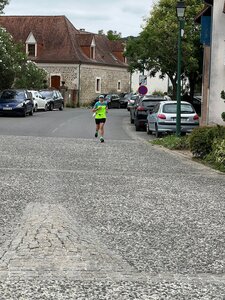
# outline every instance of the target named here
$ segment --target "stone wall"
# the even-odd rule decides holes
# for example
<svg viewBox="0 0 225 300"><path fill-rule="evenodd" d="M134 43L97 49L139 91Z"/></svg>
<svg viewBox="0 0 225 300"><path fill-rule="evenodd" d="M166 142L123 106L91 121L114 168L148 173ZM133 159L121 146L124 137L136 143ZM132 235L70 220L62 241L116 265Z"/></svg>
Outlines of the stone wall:
<svg viewBox="0 0 225 300"><path fill-rule="evenodd" d="M67 103L71 106L77 106L89 103L94 99L101 93L115 93L130 92L130 74L126 68L112 67L107 66L85 65L74 65L52 64L39 64L39 66L46 70L48 74L48 80L47 85L50 86L50 80L51 76L56 75L60 76L60 80L65 82L66 91L63 91L65 103ZM100 92L96 92L96 79L100 77L101 83L101 88ZM122 89L118 90L118 81L120 81L121 88Z"/></svg>
<svg viewBox="0 0 225 300"><path fill-rule="evenodd" d="M130 74L126 68L111 67L105 66L81 65L80 84L80 88L79 99L80 105L91 102L94 99L101 93L115 93L130 92ZM96 78L100 78L101 82L101 88L100 92L96 92ZM118 81L120 81L121 87L120 91L117 89Z"/></svg>

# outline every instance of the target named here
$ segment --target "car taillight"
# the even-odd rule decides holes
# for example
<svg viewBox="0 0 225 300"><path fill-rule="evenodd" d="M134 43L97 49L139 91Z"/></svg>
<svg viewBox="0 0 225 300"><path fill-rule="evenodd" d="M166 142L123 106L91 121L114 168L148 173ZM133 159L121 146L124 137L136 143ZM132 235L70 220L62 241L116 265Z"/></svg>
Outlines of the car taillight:
<svg viewBox="0 0 225 300"><path fill-rule="evenodd" d="M193 120L198 120L199 118L200 117L196 114L195 116L194 114Z"/></svg>
<svg viewBox="0 0 225 300"><path fill-rule="evenodd" d="M158 114L158 118L161 119L166 119L166 116L163 114Z"/></svg>
<svg viewBox="0 0 225 300"><path fill-rule="evenodd" d="M139 111L144 111L146 109L142 106L138 106L137 109Z"/></svg>

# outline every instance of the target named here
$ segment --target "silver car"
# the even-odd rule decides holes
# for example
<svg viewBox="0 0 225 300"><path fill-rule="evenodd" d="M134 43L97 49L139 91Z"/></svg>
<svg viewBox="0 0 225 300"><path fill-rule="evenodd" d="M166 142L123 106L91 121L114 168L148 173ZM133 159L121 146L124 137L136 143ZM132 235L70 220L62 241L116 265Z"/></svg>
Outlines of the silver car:
<svg viewBox="0 0 225 300"><path fill-rule="evenodd" d="M164 133L170 133L176 132L176 121L177 101L162 101L155 106L152 112L148 112L146 128L148 134L155 133L156 137L160 136ZM181 133L184 134L190 132L199 125L199 117L191 104L185 101L181 101Z"/></svg>

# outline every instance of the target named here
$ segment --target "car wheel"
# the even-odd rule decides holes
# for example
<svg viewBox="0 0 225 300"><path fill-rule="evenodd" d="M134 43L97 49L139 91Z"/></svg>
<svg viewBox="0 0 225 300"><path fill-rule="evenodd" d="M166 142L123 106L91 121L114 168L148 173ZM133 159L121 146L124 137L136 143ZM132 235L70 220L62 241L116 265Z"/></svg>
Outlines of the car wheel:
<svg viewBox="0 0 225 300"><path fill-rule="evenodd" d="M60 112L61 111L64 109L64 105L63 102L59 108Z"/></svg>
<svg viewBox="0 0 225 300"><path fill-rule="evenodd" d="M146 131L149 136L152 132L149 128L149 124L147 122L146 127Z"/></svg>
<svg viewBox="0 0 225 300"><path fill-rule="evenodd" d="M46 103L44 110L45 111L49 110L48 109L48 105Z"/></svg>
<svg viewBox="0 0 225 300"><path fill-rule="evenodd" d="M33 108L29 113L30 116L33 116Z"/></svg>
<svg viewBox="0 0 225 300"><path fill-rule="evenodd" d="M37 112L38 109L38 105L36 104L34 108L34 112Z"/></svg>
<svg viewBox="0 0 225 300"><path fill-rule="evenodd" d="M51 104L50 102L49 109L51 111L52 111L54 107L52 102Z"/></svg>
<svg viewBox="0 0 225 300"><path fill-rule="evenodd" d="M155 124L155 134L156 138L162 137L160 136L162 135L158 130L158 126L159 125Z"/></svg>

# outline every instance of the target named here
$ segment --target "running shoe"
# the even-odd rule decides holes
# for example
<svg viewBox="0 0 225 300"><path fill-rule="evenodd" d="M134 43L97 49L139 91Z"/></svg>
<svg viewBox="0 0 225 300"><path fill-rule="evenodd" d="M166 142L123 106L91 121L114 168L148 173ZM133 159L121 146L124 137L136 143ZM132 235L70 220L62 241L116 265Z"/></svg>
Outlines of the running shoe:
<svg viewBox="0 0 225 300"><path fill-rule="evenodd" d="M95 136L97 139L98 135L98 132L95 132Z"/></svg>
<svg viewBox="0 0 225 300"><path fill-rule="evenodd" d="M100 141L101 143L104 142L104 138L102 137L100 137Z"/></svg>

